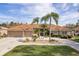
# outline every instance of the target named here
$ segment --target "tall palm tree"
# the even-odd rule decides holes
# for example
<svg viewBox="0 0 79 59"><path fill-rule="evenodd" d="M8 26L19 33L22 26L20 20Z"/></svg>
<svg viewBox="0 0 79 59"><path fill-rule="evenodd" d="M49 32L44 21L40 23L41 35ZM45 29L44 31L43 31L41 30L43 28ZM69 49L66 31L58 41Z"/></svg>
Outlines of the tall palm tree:
<svg viewBox="0 0 79 59"><path fill-rule="evenodd" d="M44 30L43 33L44 31L43 35L45 36L46 31L45 33L46 26L47 20L48 22L47 16L43 16L41 19L41 22L45 21L43 22L45 23L41 25L44 29Z"/></svg>
<svg viewBox="0 0 79 59"><path fill-rule="evenodd" d="M51 15L53 18L56 24L57 26L58 24L59 15L56 13L52 12Z"/></svg>
<svg viewBox="0 0 79 59"><path fill-rule="evenodd" d="M52 21L51 23L52 19L52 17L55 22L57 26L58 24L59 15L57 13L51 12L52 13L48 14L44 17L47 17L45 18L49 20L49 29L50 27L49 32L49 42L51 38L51 27L52 23L51 25Z"/></svg>
<svg viewBox="0 0 79 59"><path fill-rule="evenodd" d="M57 13L52 12L51 15L53 18L57 26L58 26L58 22L59 16ZM58 36L59 34L59 29L57 29L58 31Z"/></svg>
<svg viewBox="0 0 79 59"><path fill-rule="evenodd" d="M41 18L37 17L35 19L34 17L32 24L37 23L37 25L38 25L40 21L38 20ZM40 35L40 29L36 29L38 30L35 30L35 32L38 32L39 37Z"/></svg>

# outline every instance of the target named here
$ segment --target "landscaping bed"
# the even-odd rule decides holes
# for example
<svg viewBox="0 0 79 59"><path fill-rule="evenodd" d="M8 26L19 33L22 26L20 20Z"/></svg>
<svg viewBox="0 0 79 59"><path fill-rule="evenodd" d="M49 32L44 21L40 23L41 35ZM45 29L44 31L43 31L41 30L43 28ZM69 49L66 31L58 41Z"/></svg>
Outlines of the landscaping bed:
<svg viewBox="0 0 79 59"><path fill-rule="evenodd" d="M79 52L72 48L68 46L56 46L42 45L21 45L14 48L14 49L4 55L5 56L79 56Z"/></svg>
<svg viewBox="0 0 79 59"><path fill-rule="evenodd" d="M71 39L74 41L79 42L79 36L75 36Z"/></svg>

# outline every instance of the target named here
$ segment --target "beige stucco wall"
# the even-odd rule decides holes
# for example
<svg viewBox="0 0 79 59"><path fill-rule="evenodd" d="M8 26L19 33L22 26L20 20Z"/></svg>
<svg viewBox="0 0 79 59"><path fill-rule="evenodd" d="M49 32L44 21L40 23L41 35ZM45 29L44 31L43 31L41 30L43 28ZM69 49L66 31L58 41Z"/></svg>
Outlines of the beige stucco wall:
<svg viewBox="0 0 79 59"><path fill-rule="evenodd" d="M53 31L51 32L55 35L61 34L59 35L67 35L67 31Z"/></svg>
<svg viewBox="0 0 79 59"><path fill-rule="evenodd" d="M21 31L8 31L8 37L24 37L22 36L27 37L33 36L32 35L32 31L23 31L25 32Z"/></svg>

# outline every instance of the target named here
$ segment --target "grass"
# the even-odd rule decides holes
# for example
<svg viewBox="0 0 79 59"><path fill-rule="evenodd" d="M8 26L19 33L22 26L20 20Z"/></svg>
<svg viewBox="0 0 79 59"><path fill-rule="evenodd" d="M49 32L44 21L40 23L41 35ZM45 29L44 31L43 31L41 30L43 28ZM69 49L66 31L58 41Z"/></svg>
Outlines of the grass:
<svg viewBox="0 0 79 59"><path fill-rule="evenodd" d="M75 50L74 49L69 47L70 46L51 46L45 45L47 46L35 45L20 45L22 46L18 46L16 47L12 50L4 55L5 56L79 56L79 52Z"/></svg>
<svg viewBox="0 0 79 59"><path fill-rule="evenodd" d="M73 39L73 41L79 42L79 36L74 36Z"/></svg>

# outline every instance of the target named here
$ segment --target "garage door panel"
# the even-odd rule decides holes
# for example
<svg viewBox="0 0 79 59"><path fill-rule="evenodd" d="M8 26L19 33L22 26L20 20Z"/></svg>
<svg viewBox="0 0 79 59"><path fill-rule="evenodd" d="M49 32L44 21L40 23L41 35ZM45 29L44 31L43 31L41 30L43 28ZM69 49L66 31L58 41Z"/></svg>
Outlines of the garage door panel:
<svg viewBox="0 0 79 59"><path fill-rule="evenodd" d="M9 30L8 35L10 37L22 37L23 36L21 31L12 31L10 32Z"/></svg>
<svg viewBox="0 0 79 59"><path fill-rule="evenodd" d="M29 37L32 36L32 31L25 31L24 34L25 37Z"/></svg>

